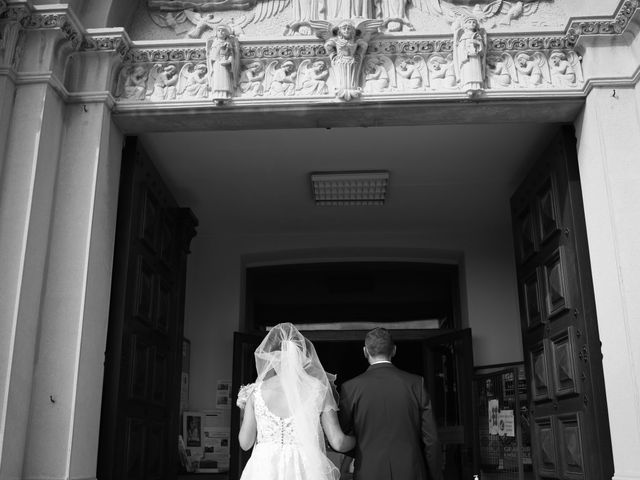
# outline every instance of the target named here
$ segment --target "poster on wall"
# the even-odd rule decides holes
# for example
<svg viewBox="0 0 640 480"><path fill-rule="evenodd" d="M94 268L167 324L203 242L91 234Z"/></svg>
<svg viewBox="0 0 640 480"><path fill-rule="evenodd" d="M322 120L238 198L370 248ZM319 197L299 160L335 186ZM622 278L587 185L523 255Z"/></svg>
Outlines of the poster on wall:
<svg viewBox="0 0 640 480"><path fill-rule="evenodd" d="M231 405L231 381L225 380L220 380L217 382L216 395L216 408L225 408L230 409Z"/></svg>
<svg viewBox="0 0 640 480"><path fill-rule="evenodd" d="M488 419L489 435L497 435L499 432L498 418L499 410L499 403L498 399L492 399L488 401Z"/></svg>
<svg viewBox="0 0 640 480"><path fill-rule="evenodd" d="M204 434L203 441L203 457L200 463L200 472L227 472L229 468L230 449L229 451L230 431L230 411L226 408L220 408L205 411L203 429Z"/></svg>
<svg viewBox="0 0 640 480"><path fill-rule="evenodd" d="M500 436L515 437L515 427L514 414L513 410L502 410L498 412L498 433Z"/></svg>
<svg viewBox="0 0 640 480"><path fill-rule="evenodd" d="M204 417L201 412L184 412L183 417L183 437L185 440L186 448L193 450L201 449L203 446L203 437Z"/></svg>

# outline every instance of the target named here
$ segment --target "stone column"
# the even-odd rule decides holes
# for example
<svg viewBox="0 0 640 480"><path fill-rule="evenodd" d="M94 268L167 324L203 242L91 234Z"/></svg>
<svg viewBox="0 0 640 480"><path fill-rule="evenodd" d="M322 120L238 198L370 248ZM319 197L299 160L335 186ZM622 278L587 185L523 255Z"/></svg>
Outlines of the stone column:
<svg viewBox="0 0 640 480"><path fill-rule="evenodd" d="M627 82L593 88L588 95L584 110L577 122L578 154L600 338L602 342L603 363L613 450L616 480L640 480L640 357L640 269L640 162L637 155L640 150L640 88Z"/></svg>
<svg viewBox="0 0 640 480"><path fill-rule="evenodd" d="M51 207L51 220L48 254L46 259L37 350L38 360L35 364L23 478L28 479L64 478L75 479L95 478L97 461L104 355L108 321L120 167L123 136L111 121L112 97L110 93L113 75L128 45L128 39L121 29L87 30L80 50L69 59L66 84L70 90L64 114L64 125L55 190Z"/></svg>
<svg viewBox="0 0 640 480"><path fill-rule="evenodd" d="M1 81L9 90L0 94L3 110L0 114L0 134L2 138L0 184L0 300L0 417L0 478L21 478L35 362L41 299L48 244L51 208L56 178L64 109L61 87L62 60L79 43L74 35L77 30L63 13L45 9L40 11L32 10L26 2L13 2L2 16L3 36L9 22L13 33L19 33L18 43L12 42L12 51L6 50L2 54L5 59Z"/></svg>

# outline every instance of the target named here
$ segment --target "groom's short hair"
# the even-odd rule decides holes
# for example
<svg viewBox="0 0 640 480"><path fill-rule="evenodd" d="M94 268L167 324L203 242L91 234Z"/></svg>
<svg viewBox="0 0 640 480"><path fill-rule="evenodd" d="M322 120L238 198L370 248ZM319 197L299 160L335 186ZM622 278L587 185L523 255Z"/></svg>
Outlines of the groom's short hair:
<svg viewBox="0 0 640 480"><path fill-rule="evenodd" d="M390 333L386 328L378 327L368 332L365 337L365 346L370 356L376 357L377 356L381 356L390 357L393 353L394 343Z"/></svg>

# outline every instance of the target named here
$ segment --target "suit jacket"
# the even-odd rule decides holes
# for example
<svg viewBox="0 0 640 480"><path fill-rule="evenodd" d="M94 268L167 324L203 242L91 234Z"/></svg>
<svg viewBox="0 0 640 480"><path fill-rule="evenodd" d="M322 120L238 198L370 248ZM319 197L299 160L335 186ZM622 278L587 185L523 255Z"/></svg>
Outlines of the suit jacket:
<svg viewBox="0 0 640 480"><path fill-rule="evenodd" d="M430 398L424 386L423 378L401 370L390 363L380 363L371 366L362 374L342 384L339 415L343 430L356 436L354 480L443 480L440 460L440 447L437 435L437 429L432 412Z"/></svg>

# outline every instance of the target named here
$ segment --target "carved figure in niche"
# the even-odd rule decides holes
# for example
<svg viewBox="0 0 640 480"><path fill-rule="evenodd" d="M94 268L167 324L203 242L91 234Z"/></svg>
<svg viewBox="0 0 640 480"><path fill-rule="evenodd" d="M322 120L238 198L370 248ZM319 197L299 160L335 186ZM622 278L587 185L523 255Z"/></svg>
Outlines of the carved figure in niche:
<svg viewBox="0 0 640 480"><path fill-rule="evenodd" d="M427 63L427 68L429 72L430 82L431 88L435 90L449 88L447 89L455 88L457 82L454 70L452 57L449 54L446 58L437 54L430 57Z"/></svg>
<svg viewBox="0 0 640 480"><path fill-rule="evenodd" d="M156 64L152 68L149 75L149 82L152 87L149 96L149 100L154 101L175 100L177 96L178 71L175 65L171 64L164 66L160 64Z"/></svg>
<svg viewBox="0 0 640 480"><path fill-rule="evenodd" d="M479 27L477 18L469 16L462 19L462 26L455 29L454 38L454 62L462 90L466 91L470 97L482 91L484 86L485 68L485 59L487 42L485 30Z"/></svg>
<svg viewBox="0 0 640 480"><path fill-rule="evenodd" d="M204 63L194 64L190 62L184 65L180 71L177 87L177 92L179 97L194 98L207 98L210 90L208 75L207 76L208 70Z"/></svg>
<svg viewBox="0 0 640 480"><path fill-rule="evenodd" d="M211 39L207 42L207 50L211 73L210 82L213 100L219 105L230 99L235 91L239 77L239 60L240 56L239 45L236 37L227 25L220 25L216 27L215 38Z"/></svg>
<svg viewBox="0 0 640 480"><path fill-rule="evenodd" d="M379 57L375 57L365 60L365 64L363 76L364 82L364 87L363 89L365 93L382 93L390 88L395 88L396 84L395 79L395 71L392 63L387 56L381 56Z"/></svg>
<svg viewBox="0 0 640 480"><path fill-rule="evenodd" d="M328 22L320 21L309 22L317 36L326 41L324 45L330 59L335 81L336 97L342 100L349 100L360 97L361 89L359 85L362 63L368 47L369 40L379 29L382 24L381 20L363 20L356 27L349 21L345 20L334 26Z"/></svg>
<svg viewBox="0 0 640 480"><path fill-rule="evenodd" d="M553 51L549 58L549 62L551 81L552 85L558 87L571 87L576 86L577 81L583 81L579 56L573 52L566 53L559 51Z"/></svg>
<svg viewBox="0 0 640 480"><path fill-rule="evenodd" d="M240 88L243 95L251 97L262 96L264 92L263 81L265 78L265 71L262 62L258 61L254 61L246 66L244 70L242 70L240 80Z"/></svg>
<svg viewBox="0 0 640 480"><path fill-rule="evenodd" d="M310 60L304 60L299 66L297 74L297 83L296 90L299 95L309 96L316 95L325 95L329 93L327 82L329 75L329 71L325 62L321 60L312 61Z"/></svg>
<svg viewBox="0 0 640 480"><path fill-rule="evenodd" d="M144 66L138 65L136 66L129 66L122 69L120 73L115 93L117 98L132 100L146 100L148 73Z"/></svg>
<svg viewBox="0 0 640 480"><path fill-rule="evenodd" d="M265 77L265 90L269 96L291 96L295 94L296 82L297 74L295 68L295 64L291 61L287 60L282 63L282 65L278 66L278 62L274 61L267 66Z"/></svg>
<svg viewBox="0 0 640 480"><path fill-rule="evenodd" d="M510 87L513 82L517 81L517 75L515 69L515 65L512 58L509 54L505 53L501 55L492 55L487 57L487 76L489 88Z"/></svg>
<svg viewBox="0 0 640 480"><path fill-rule="evenodd" d="M428 86L429 82L426 64L423 58L418 55L411 57L407 57L401 56L396 59L396 71L398 83L398 88L404 91L413 90L421 90Z"/></svg>
<svg viewBox="0 0 640 480"><path fill-rule="evenodd" d="M518 54L516 57L515 65L518 75L518 81L521 87L528 88L538 87L546 83L550 83L549 72L546 57L541 52L536 52L532 54L523 53Z"/></svg>

